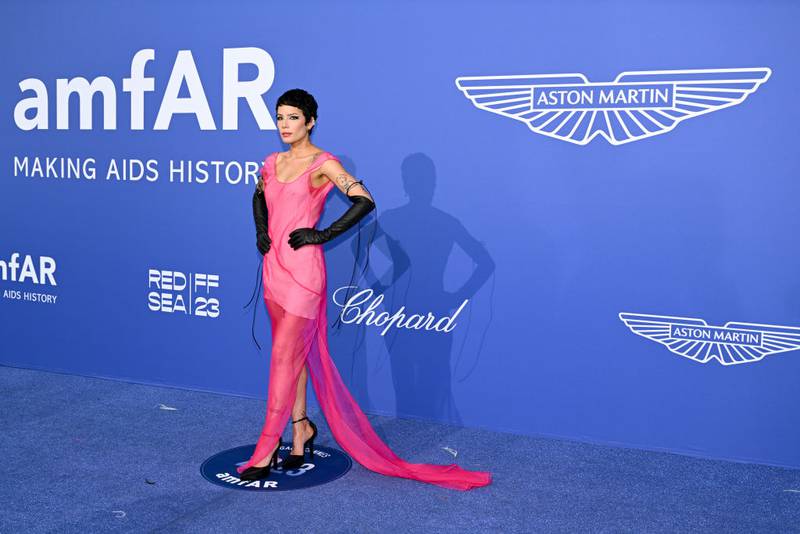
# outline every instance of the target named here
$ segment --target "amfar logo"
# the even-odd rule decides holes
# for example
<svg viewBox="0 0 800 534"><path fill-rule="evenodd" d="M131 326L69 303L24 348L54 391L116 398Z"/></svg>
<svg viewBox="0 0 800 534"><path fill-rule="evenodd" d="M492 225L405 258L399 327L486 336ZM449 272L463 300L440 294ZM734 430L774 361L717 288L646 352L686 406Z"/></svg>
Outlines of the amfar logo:
<svg viewBox="0 0 800 534"><path fill-rule="evenodd" d="M244 98L261 130L277 129L261 96L271 88L275 74L274 62L270 54L259 48L223 48L222 71L222 127L225 131L238 129L239 100ZM191 50L179 50L174 62L153 126L153 130L167 130L174 114L187 114L195 117L201 130L213 130L217 129ZM100 76L90 81L83 77L57 78L55 87L56 125L57 130L66 130L70 128L69 109L70 96L75 93L78 97L79 125L81 130L92 130L92 109L95 93L100 93L103 110L103 130L117 130L117 89L112 78ZM141 49L131 59L130 77L122 79L122 91L130 94L130 130L144 130L145 93L155 91L155 79L144 75L146 64L155 59L155 49ZM20 130L48 129L48 106L51 99L46 84L38 78L28 78L19 82L20 92L33 91L34 95L17 102L14 111L15 124ZM239 67L244 64L252 64L258 73L255 79L243 81L238 78ZM185 82L188 96L179 98L179 91Z"/></svg>
<svg viewBox="0 0 800 534"><path fill-rule="evenodd" d="M27 254L22 257L19 252L13 252L9 260L0 260L0 280L13 282L22 284L27 283L38 285L58 286L55 278L56 262L52 257L40 256L37 263L32 256ZM58 295L14 288L4 288L2 294L3 299L40 303L55 304L58 299Z"/></svg>
<svg viewBox="0 0 800 534"><path fill-rule="evenodd" d="M723 365L732 365L757 361L769 355L800 349L800 328L775 325L730 322L721 327L709 326L704 320L692 318L637 314L633 313L620 313L619 317L634 333L662 344L674 353L701 363L716 359Z"/></svg>
<svg viewBox="0 0 800 534"><path fill-rule="evenodd" d="M613 82L593 83L580 73L460 77L455 80L456 85L477 108L518 120L526 124L533 132L584 146L600 135L613 145L620 145L671 131L680 121L739 104L771 77L771 69L764 67L749 68L623 72Z"/></svg>
<svg viewBox="0 0 800 534"><path fill-rule="evenodd" d="M222 451L204 461L200 469L203 477L211 483L230 489L253 491L280 491L302 489L334 481L348 472L352 466L352 460L343 452L336 449L315 445L311 459L298 468L284 470L282 460L278 463L278 467L272 469L269 476L265 479L250 481L240 479L236 468L245 463L252 456L256 445L248 445ZM291 444L282 446L279 458L285 458L291 451Z"/></svg>
<svg viewBox="0 0 800 534"><path fill-rule="evenodd" d="M38 264L34 260L32 256L27 254L22 258L22 262L19 261L21 255L17 252L13 252L9 261L0 260L0 278L4 281L20 282L18 283L28 282L39 285L45 285L58 286L55 279L56 263L52 257L42 256L38 258Z"/></svg>

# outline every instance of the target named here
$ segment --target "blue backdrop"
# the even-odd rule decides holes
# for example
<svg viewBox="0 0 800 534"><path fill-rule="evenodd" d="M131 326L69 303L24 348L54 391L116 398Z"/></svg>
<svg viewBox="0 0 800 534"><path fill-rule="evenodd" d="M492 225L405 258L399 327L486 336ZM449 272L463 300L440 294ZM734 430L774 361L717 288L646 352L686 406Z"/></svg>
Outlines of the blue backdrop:
<svg viewBox="0 0 800 534"><path fill-rule="evenodd" d="M270 343L267 317L260 296L256 329L263 351L251 341L251 309L243 309L254 288L258 259L250 207L254 173L267 153L284 149L268 115L282 91L299 86L315 94L320 106L314 142L334 154L369 187L379 206L360 232L361 242L375 230L368 273L358 284L375 290L359 306L378 312L452 316L450 332L361 323L352 316L329 338L336 365L365 411L501 430L800 467L800 430L795 401L800 373L798 253L798 110L792 103L798 84L798 5L793 2L460 2L433 3L4 2L0 10L5 53L2 77L0 255L3 364L220 392L265 397ZM352 269L358 234L352 231L326 246L330 323L334 321ZM646 82L670 89L670 104L659 107L652 94L626 92ZM350 204L334 190L321 220L324 228ZM585 100L546 111L555 88ZM101 92L81 103L91 81ZM698 69L747 69L694 74ZM598 104L603 90L615 105Z"/></svg>

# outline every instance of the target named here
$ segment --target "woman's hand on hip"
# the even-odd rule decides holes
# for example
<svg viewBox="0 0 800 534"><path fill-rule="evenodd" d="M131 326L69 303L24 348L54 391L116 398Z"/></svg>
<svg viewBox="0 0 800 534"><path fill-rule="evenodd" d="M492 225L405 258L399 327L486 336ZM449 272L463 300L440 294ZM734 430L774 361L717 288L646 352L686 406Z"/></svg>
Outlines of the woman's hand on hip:
<svg viewBox="0 0 800 534"><path fill-rule="evenodd" d="M322 244L328 241L329 237L325 231L321 231L313 228L299 228L294 230L290 233L288 242L291 247L296 250L302 246L310 244Z"/></svg>

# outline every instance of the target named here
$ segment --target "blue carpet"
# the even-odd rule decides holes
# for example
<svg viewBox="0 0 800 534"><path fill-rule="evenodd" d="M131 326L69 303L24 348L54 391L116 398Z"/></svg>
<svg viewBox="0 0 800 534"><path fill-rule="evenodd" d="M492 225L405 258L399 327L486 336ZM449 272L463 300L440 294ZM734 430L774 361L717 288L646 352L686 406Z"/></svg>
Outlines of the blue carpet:
<svg viewBox="0 0 800 534"><path fill-rule="evenodd" d="M345 476L329 484L303 490L264 494L230 490L207 483L199 473L199 466L208 457L224 449L254 443L263 421L265 402L260 400L0 366L2 445L0 532L333 532L760 532L800 532L800 471L779 468L460 428L413 420L370 416L375 429L401 457L414 462L453 463L453 457L441 447L458 450L456 462L466 468L491 470L494 484L465 493L376 474L355 463ZM320 414L311 414L320 430L319 444L338 448ZM160 403L178 410L160 410Z"/></svg>

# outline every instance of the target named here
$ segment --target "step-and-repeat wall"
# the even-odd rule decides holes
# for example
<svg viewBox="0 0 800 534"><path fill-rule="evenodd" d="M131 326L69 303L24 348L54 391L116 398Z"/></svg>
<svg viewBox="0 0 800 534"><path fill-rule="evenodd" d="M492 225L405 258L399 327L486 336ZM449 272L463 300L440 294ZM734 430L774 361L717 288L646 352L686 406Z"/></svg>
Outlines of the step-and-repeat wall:
<svg viewBox="0 0 800 534"><path fill-rule="evenodd" d="M259 263L250 199L264 156L285 149L276 132L274 105L285 89L304 87L320 102L314 144L335 154L375 197L378 208L357 228L325 245L329 317L331 350L342 376L365 411L485 428L800 467L800 420L796 408L800 362L800 291L798 145L798 6L792 2L352 2L40 2L16 1L0 7L5 49L2 73L0 256L2 364L266 398L270 341L269 319L260 294L251 305ZM341 191L331 191L319 227L327 226L350 206Z"/></svg>

